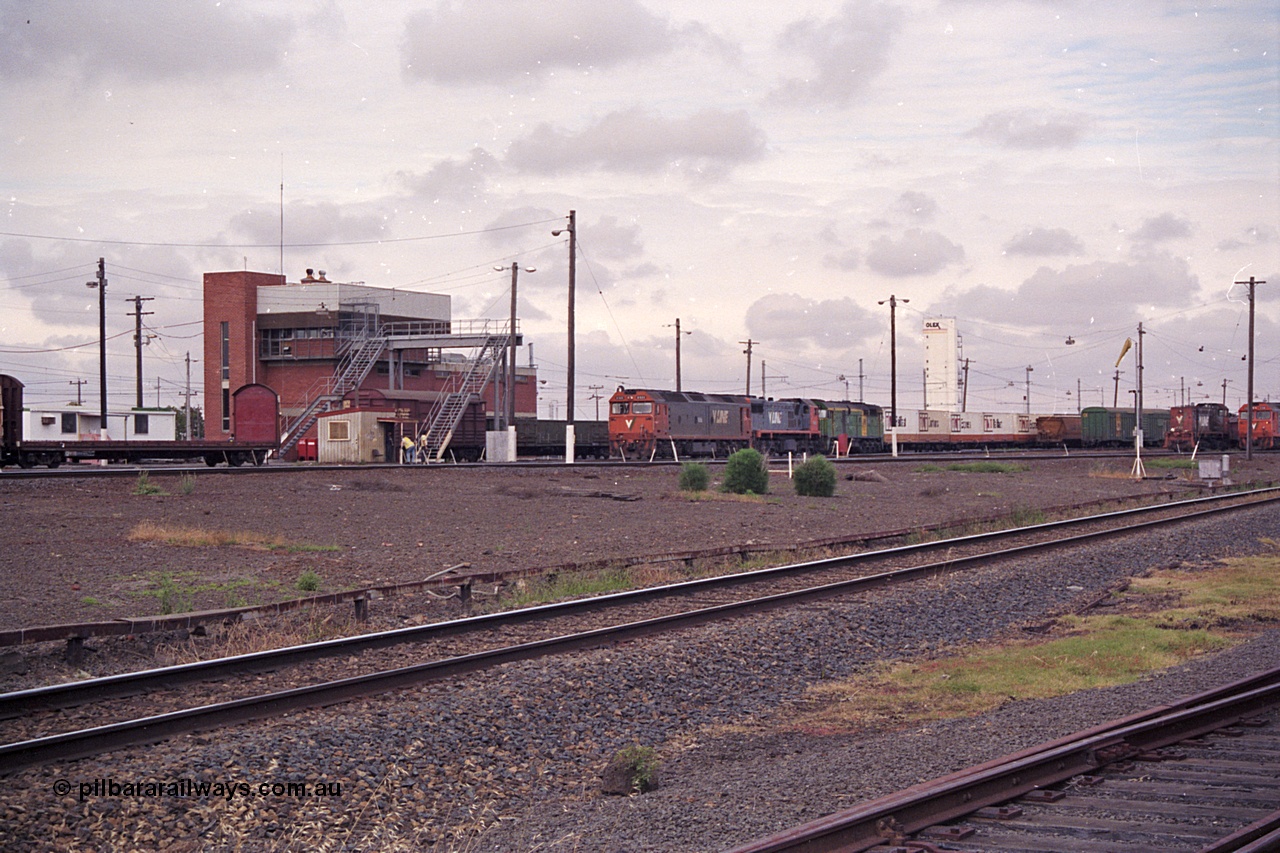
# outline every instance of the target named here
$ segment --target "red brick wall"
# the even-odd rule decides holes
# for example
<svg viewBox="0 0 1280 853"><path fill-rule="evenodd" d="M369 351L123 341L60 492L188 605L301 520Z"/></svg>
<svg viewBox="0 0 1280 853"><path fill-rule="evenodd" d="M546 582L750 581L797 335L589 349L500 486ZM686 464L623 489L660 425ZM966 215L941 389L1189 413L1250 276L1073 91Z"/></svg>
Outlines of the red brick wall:
<svg viewBox="0 0 1280 853"><path fill-rule="evenodd" d="M232 393L242 386L255 381L256 358L254 337L254 323L257 311L257 287L284 285L284 277L280 275L243 271L206 273L204 277L204 414L206 438L219 440L231 437L223 428L223 389L227 386ZM222 373L222 350L221 325L224 321L229 324L229 370L225 385Z"/></svg>

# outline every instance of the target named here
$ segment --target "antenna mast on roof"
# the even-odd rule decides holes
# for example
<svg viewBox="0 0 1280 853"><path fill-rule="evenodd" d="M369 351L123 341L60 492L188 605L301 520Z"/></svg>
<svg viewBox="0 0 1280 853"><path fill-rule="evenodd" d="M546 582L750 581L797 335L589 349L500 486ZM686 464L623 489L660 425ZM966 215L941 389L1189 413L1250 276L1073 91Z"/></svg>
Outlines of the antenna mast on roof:
<svg viewBox="0 0 1280 853"><path fill-rule="evenodd" d="M284 221L284 166L283 151L280 156L281 160L280 205L279 249L279 272L283 276Z"/></svg>

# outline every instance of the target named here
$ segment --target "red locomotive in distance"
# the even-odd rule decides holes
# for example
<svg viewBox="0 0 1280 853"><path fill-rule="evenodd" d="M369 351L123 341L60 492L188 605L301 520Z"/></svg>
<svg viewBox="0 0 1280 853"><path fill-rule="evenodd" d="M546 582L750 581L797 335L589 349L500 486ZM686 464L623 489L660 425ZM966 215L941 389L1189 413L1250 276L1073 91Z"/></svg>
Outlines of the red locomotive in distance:
<svg viewBox="0 0 1280 853"><path fill-rule="evenodd" d="M1255 402L1252 407L1253 422L1252 445L1253 449L1268 450L1280 449L1280 404L1269 402ZM1238 434L1237 438L1239 446L1244 447L1249 437L1249 406L1241 406L1238 415Z"/></svg>
<svg viewBox="0 0 1280 853"><path fill-rule="evenodd" d="M1218 403L1202 403L1193 405L1171 407L1169 422L1164 443L1165 449L1178 450L1190 450L1198 446L1204 449L1228 449L1236 443L1235 417L1226 406Z"/></svg>

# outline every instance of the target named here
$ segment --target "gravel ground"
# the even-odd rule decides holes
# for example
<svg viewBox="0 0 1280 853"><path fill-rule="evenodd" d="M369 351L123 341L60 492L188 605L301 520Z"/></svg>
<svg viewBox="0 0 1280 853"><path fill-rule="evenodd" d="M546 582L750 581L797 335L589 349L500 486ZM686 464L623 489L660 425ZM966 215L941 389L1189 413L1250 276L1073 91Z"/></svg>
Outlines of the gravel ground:
<svg viewBox="0 0 1280 853"><path fill-rule="evenodd" d="M1255 551L1262 536L1280 538L1280 510L1260 507L1240 516L1009 565L979 569L920 586L712 626L559 659L508 666L476 678L299 715L273 723L190 737L159 746L25 772L6 779L0 814L8 849L343 849L713 851L951 771L1272 666L1280 656L1280 631L1271 631L1242 646L1120 688L1084 692L1048 701L1010 703L991 715L899 731L816 734L796 730L791 721L808 685L835 678L857 677L878 661L934 657L973 640L1009 636L1078 605L1119 580L1149 569ZM340 795L131 796L82 788L95 782L222 780L254 786L292 781L340 783ZM657 791L622 799L599 794L600 772L615 749L632 744L656 745L664 762ZM71 785L66 797L55 792L58 779Z"/></svg>
<svg viewBox="0 0 1280 853"><path fill-rule="evenodd" d="M0 476L0 629L161 614L161 582L166 577L182 609L215 609L299 596L295 583L302 572L313 571L323 580L322 591L414 581L463 562L480 571L524 569L643 554L737 545L746 541L783 545L1106 500L1193 493L1192 485L1181 479L1130 480L1128 459L1053 458L1035 462L1019 474L981 474L920 470L920 461L854 460L840 465L842 476L873 469L884 481L840 479L834 499L799 498L782 473L773 475L771 494L759 501L691 500L679 494L675 468L561 466L517 471L444 467L300 471L262 476L221 471L202 472L186 490L177 474L150 477L163 494L137 495L135 477L18 479ZM281 539L296 545L332 548L324 551L253 547L183 547L130 537L142 524ZM1248 467L1237 461L1237 480L1280 481L1280 454L1258 455ZM608 494L638 499L610 500Z"/></svg>

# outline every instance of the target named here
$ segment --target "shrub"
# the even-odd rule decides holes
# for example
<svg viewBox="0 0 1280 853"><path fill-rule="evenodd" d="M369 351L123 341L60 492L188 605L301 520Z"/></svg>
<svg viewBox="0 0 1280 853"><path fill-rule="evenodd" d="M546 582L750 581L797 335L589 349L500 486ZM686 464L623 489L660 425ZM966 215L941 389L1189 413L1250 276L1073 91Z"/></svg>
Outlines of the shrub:
<svg viewBox="0 0 1280 853"><path fill-rule="evenodd" d="M658 787L658 773L660 764L655 751L651 748L637 745L623 748L615 754L604 771L602 781L602 790L606 793L624 795L643 794Z"/></svg>
<svg viewBox="0 0 1280 853"><path fill-rule="evenodd" d="M160 486L150 481L148 472L144 470L139 473L133 492L136 495L164 495L165 493Z"/></svg>
<svg viewBox="0 0 1280 853"><path fill-rule="evenodd" d="M321 583L319 575L312 570L308 569L301 574L296 583L296 588L301 591L308 592L312 592L317 591L320 587Z"/></svg>
<svg viewBox="0 0 1280 853"><path fill-rule="evenodd" d="M709 485L710 477L709 471L705 465L701 463L690 462L684 464L681 469L679 479L679 487L681 491L692 492L698 492L705 491Z"/></svg>
<svg viewBox="0 0 1280 853"><path fill-rule="evenodd" d="M727 461L722 491L737 494L766 494L768 490L769 475L764 457L756 449L744 448L732 454Z"/></svg>
<svg viewBox="0 0 1280 853"><path fill-rule="evenodd" d="M834 495L836 487L836 469L824 456L818 455L805 462L796 468L793 475L796 494L801 496L824 497L830 497Z"/></svg>

